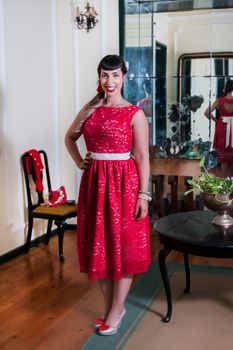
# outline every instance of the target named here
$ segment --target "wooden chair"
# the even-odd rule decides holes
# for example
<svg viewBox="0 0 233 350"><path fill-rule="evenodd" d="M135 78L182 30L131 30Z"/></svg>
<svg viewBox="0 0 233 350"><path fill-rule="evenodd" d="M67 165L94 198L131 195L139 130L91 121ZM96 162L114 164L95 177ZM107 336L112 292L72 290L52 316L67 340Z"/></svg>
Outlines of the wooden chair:
<svg viewBox="0 0 233 350"><path fill-rule="evenodd" d="M67 219L77 216L77 206L74 201L69 201L65 204L54 207L43 206L40 204L44 203L44 195L43 190L35 190L35 173L33 172L29 175L27 164L27 162L31 162L32 167L33 160L28 151L22 155L21 159L25 181L27 198L28 210L28 228L26 241L25 246L25 251L28 252L30 248L31 238L33 227L33 219L35 218L44 219L48 220L47 227L47 231L45 237L45 244L49 243L52 225L54 222L57 227L58 233L59 256L60 262L64 262L63 251L63 242L64 232L66 228L67 223L66 222ZM49 168L47 154L43 149L39 151L40 158L44 166L39 175L42 183L44 178L46 179L48 194L51 189L51 185Z"/></svg>
<svg viewBox="0 0 233 350"><path fill-rule="evenodd" d="M199 197L194 196L192 192L184 197L184 192L190 188L188 181L190 178L199 176L200 174L199 160L175 159L162 159L151 157L150 161L151 169L151 179L153 199L152 204L152 209L159 218L169 214L184 211L202 209L203 205Z"/></svg>
<svg viewBox="0 0 233 350"><path fill-rule="evenodd" d="M203 204L199 197L195 196L192 192L184 197L184 193L191 187L188 183L188 179L200 176L200 171L199 160L180 159L176 158L164 159L157 158L152 156L150 159L150 166L151 180L153 200L151 206L151 211L157 215L156 219L172 213L194 210L203 209ZM184 253L183 256L186 274L186 279L187 283L184 291L188 294L190 283L190 274L189 259L188 255Z"/></svg>
<svg viewBox="0 0 233 350"><path fill-rule="evenodd" d="M194 197L193 193L190 193L186 196L184 196L184 192L190 189L190 184L189 186L188 181L192 177L183 177L183 178L176 176L153 175L151 180L152 184L153 202L152 200L153 209L157 214L159 218L167 215L173 213L202 209L203 207L199 196Z"/></svg>

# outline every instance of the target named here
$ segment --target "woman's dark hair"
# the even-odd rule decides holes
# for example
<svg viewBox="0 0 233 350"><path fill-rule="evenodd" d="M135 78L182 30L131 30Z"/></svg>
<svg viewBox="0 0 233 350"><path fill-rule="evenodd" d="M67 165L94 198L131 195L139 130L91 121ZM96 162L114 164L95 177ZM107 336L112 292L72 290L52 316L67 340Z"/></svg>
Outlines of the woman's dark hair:
<svg viewBox="0 0 233 350"><path fill-rule="evenodd" d="M119 68L121 68L122 73L125 75L127 72L127 68L125 62L122 57L114 54L115 55L108 55L104 57L103 57L98 66L97 71L100 77L101 69L108 70L115 70ZM88 102L84 108L83 116L78 127L79 130L82 126L82 125L85 120L92 112L96 107L102 105L104 102L104 96L105 96L104 92L98 92L97 94L92 100Z"/></svg>
<svg viewBox="0 0 233 350"><path fill-rule="evenodd" d="M119 68L121 68L122 73L125 75L127 72L127 68L125 62L122 57L114 54L115 55L108 55L103 58L102 59L99 64L97 69L98 73L98 74L100 77L101 69L106 70L115 70Z"/></svg>
<svg viewBox="0 0 233 350"><path fill-rule="evenodd" d="M228 79L225 85L224 94L225 97L227 94L232 92L233 90L233 80L229 79Z"/></svg>

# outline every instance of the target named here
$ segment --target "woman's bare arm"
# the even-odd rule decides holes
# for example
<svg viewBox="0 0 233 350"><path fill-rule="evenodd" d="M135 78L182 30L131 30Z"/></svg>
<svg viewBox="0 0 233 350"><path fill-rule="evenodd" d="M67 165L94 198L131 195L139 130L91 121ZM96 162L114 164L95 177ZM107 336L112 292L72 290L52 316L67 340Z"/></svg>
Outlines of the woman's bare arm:
<svg viewBox="0 0 233 350"><path fill-rule="evenodd" d="M134 140L133 141L135 161L137 166L139 177L139 190L144 192L148 192L149 175L150 171L149 156L148 137L149 132L148 127L148 123L144 114L142 110L139 110L133 118L132 126L133 128L133 136ZM148 202L144 199L139 198L136 207L135 214L138 220L143 219L146 215L148 211Z"/></svg>
<svg viewBox="0 0 233 350"><path fill-rule="evenodd" d="M207 118L207 119L211 120L210 119L214 121L215 123L217 120L214 116L212 112L218 108L219 104L219 99L218 99L210 106L212 107L208 107L205 111L204 114Z"/></svg>
<svg viewBox="0 0 233 350"><path fill-rule="evenodd" d="M68 151L70 155L76 164L80 169L86 169L88 166L91 160L88 153L86 155L85 159L83 159L79 151L77 144L77 140L81 137L82 133L82 132L79 128L80 123L85 111L85 106L77 115L75 119L72 123L65 135L65 143Z"/></svg>

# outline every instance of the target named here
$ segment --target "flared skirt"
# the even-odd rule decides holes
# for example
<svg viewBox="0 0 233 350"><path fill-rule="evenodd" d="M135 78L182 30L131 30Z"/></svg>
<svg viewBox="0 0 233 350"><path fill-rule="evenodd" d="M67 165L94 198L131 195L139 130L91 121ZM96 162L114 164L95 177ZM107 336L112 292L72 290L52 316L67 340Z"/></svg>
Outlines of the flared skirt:
<svg viewBox="0 0 233 350"><path fill-rule="evenodd" d="M134 160L131 158L128 160L116 160L112 161L98 160L93 160L89 168L84 171L81 182L78 203L78 229L77 234L78 252L80 267L80 271L88 273L89 279L110 278L114 280L119 280L126 275L132 275L146 271L151 261L150 252L150 241L149 222L148 215L142 220L138 221L135 216L135 212L139 183L137 168Z"/></svg>

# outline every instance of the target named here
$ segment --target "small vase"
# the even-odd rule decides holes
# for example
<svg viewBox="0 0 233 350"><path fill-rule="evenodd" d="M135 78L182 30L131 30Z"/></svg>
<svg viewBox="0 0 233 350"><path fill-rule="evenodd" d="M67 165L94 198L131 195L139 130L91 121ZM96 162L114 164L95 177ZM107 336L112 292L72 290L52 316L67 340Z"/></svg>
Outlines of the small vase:
<svg viewBox="0 0 233 350"><path fill-rule="evenodd" d="M228 214L233 211L233 195L224 194L218 195L209 194L203 193L202 195L203 201L206 207L214 211L217 211L219 215L216 216L212 221L213 224L227 228L233 225L233 218Z"/></svg>

